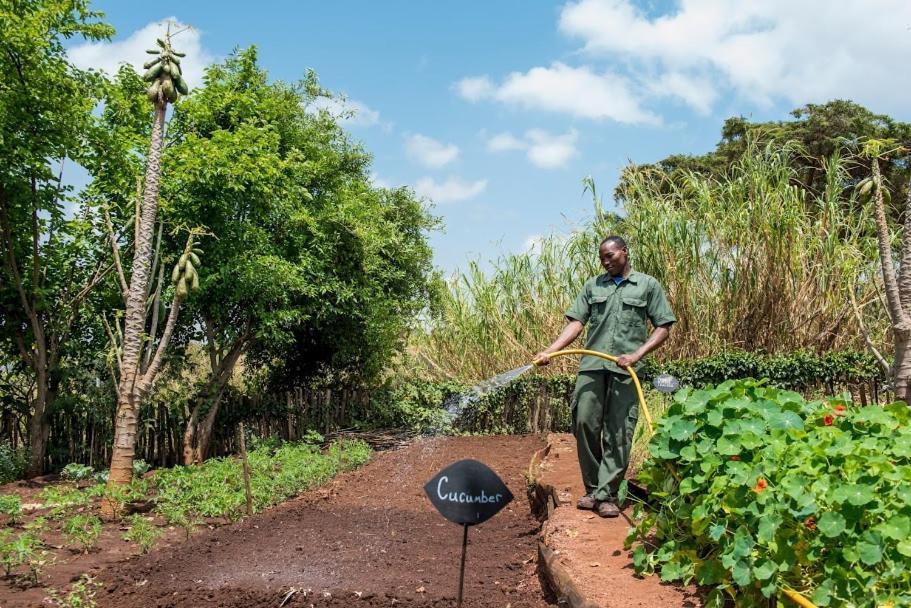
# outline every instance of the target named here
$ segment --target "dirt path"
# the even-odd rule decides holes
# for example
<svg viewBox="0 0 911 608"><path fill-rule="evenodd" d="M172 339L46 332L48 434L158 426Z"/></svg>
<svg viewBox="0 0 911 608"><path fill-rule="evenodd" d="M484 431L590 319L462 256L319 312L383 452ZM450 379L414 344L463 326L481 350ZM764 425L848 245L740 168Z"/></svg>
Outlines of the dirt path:
<svg viewBox="0 0 911 608"><path fill-rule="evenodd" d="M400 450L380 454L365 468L342 476L311 493L236 525L198 534L188 542L111 566L98 577L105 585L98 595L98 606L115 608L163 606L278 607L287 595L287 607L332 606L455 606L462 529L440 517L423 493L423 486L439 469L460 458L474 458L485 462L502 477L517 499L490 521L470 529L464 605L468 607L547 607L536 570L538 522L531 516L523 478L532 453L544 445L541 437L470 437L420 440Z"/></svg>
<svg viewBox="0 0 911 608"><path fill-rule="evenodd" d="M622 549L631 523L628 517L628 508L621 518L603 519L588 511L579 511L574 504L584 492L576 456L576 445L572 435L551 433L548 438L550 449L537 471L538 490L546 493L549 499L556 504L542 530L543 543L553 554L553 560L566 574L571 586L587 601L602 608L697 608L704 605L696 587L662 583L658 575L642 578L635 577L631 558L632 552Z"/></svg>

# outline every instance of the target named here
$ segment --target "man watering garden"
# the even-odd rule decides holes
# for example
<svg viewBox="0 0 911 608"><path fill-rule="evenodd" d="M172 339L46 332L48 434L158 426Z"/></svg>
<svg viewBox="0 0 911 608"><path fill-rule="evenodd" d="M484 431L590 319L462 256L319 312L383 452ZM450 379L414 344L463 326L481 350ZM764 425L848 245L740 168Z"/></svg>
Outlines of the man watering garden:
<svg viewBox="0 0 911 608"><path fill-rule="evenodd" d="M615 495L627 469L638 413L638 398L632 378L624 368L631 366L636 369L643 358L667 339L671 326L676 320L661 285L654 277L631 269L627 244L620 236L609 236L600 243L599 259L606 272L586 281L572 306L565 313L568 323L553 343L535 357L536 365L547 365L551 354L571 344L588 324L585 348L619 356L616 363L586 354L581 358L572 409L572 422L583 481L586 493L577 503L578 508L595 510L601 517L617 517L621 512ZM647 319L655 329L648 335Z"/></svg>

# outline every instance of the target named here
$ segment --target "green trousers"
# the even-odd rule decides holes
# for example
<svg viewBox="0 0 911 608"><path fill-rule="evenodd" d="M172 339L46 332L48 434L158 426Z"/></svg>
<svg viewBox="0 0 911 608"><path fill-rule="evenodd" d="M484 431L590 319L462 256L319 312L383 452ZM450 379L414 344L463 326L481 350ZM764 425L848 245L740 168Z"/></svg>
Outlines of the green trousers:
<svg viewBox="0 0 911 608"><path fill-rule="evenodd" d="M573 432L577 443L577 452L586 493L601 501L616 498L616 492L628 466L634 433L638 418L638 397L631 377L604 371L579 372L574 394L572 413Z"/></svg>

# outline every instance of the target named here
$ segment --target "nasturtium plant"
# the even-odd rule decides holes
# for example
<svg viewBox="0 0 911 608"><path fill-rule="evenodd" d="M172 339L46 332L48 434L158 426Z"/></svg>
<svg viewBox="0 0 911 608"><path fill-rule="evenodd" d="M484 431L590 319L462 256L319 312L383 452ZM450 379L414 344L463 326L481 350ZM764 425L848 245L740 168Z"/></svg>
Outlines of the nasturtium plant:
<svg viewBox="0 0 911 608"><path fill-rule="evenodd" d="M632 557L638 574L660 572L663 581L681 581L716 586L709 601L721 606L726 596L738 606L764 606L784 590L796 590L820 606L911 605L911 428L911 410L903 403L856 407L847 395L809 402L797 393L770 387L753 380L739 380L700 390L679 390L649 445L650 456L639 475L650 492L650 504L635 507L635 524L627 539L628 547L637 544Z"/></svg>

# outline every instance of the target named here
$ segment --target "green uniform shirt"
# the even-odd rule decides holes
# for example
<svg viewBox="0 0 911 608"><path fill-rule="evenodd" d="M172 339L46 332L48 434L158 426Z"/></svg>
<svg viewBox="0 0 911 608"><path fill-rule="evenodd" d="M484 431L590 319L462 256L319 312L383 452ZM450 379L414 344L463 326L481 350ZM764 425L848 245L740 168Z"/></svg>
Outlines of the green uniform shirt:
<svg viewBox="0 0 911 608"><path fill-rule="evenodd" d="M648 335L646 319L655 327L668 324L676 321L663 289L656 279L644 273L633 271L617 286L607 272L587 280L574 303L566 312L566 317L587 325L585 348L616 356L633 353L646 342ZM579 371L599 371L603 370L626 374L628 373L611 362L594 356L582 356ZM641 361L635 367L638 371Z"/></svg>

